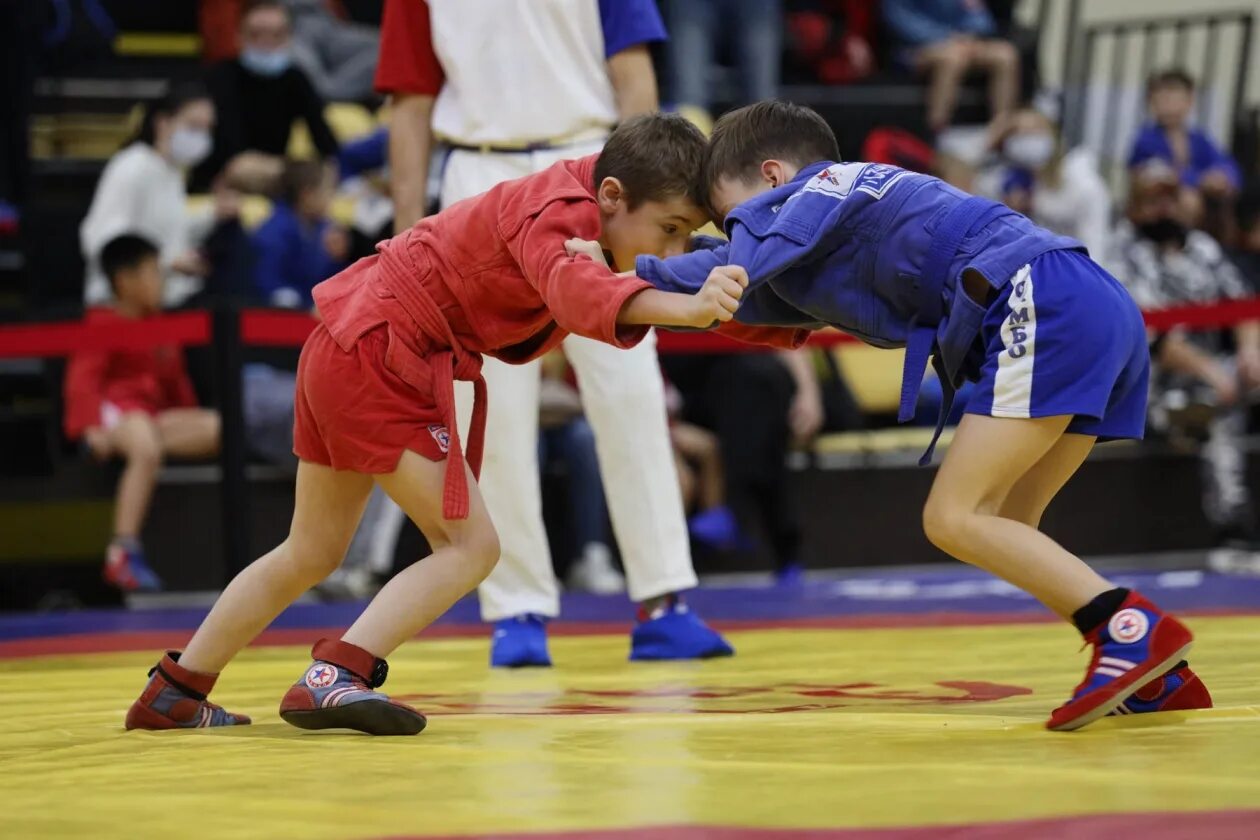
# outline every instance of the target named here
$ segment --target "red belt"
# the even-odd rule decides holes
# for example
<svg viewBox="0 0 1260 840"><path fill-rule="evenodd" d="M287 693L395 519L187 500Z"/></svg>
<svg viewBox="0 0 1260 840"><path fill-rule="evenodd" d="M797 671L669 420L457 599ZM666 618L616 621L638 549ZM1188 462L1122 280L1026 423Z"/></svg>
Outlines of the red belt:
<svg viewBox="0 0 1260 840"><path fill-rule="evenodd" d="M454 380L474 382L474 406L466 459L475 477L479 477L483 453L487 408L487 388L481 373L482 359L480 355L465 350L452 332L450 324L422 283L428 268L417 267L412 257L404 245L382 251L378 264L383 270L387 286L423 334L443 348L428 356L429 365L408 365L403 356L415 357L414 350L396 350L392 342L386 360L408 371L396 371L418 387L425 387L427 379L451 438L446 467L443 498L443 517L449 520L466 519L469 513L470 499L464 467L465 457L459 436L454 395Z"/></svg>

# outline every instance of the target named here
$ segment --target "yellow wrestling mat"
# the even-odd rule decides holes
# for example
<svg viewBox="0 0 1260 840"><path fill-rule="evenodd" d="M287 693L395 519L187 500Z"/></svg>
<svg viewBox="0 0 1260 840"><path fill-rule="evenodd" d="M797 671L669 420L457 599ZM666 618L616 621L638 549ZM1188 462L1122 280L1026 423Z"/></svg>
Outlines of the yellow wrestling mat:
<svg viewBox="0 0 1260 840"><path fill-rule="evenodd" d="M226 672L214 699L255 718L254 726L195 732L124 733L121 721L156 654L107 653L0 661L0 789L5 803L0 838L354 838L571 831L573 837L850 837L849 833L792 834L789 829L908 828L1115 813L1235 811L1260 809L1260 616L1194 619L1198 642L1192 661L1219 705L1208 711L1106 719L1076 734L1048 733L1041 723L1077 682L1086 662L1072 629L1055 624L843 630L762 630L731 633L738 657L701 663L630 664L624 635L552 638L555 669L505 672L487 669L484 638L410 642L394 655L388 690L431 713L429 729L418 737L388 739L290 728L275 713L279 698L308 662L305 647L251 648Z"/></svg>

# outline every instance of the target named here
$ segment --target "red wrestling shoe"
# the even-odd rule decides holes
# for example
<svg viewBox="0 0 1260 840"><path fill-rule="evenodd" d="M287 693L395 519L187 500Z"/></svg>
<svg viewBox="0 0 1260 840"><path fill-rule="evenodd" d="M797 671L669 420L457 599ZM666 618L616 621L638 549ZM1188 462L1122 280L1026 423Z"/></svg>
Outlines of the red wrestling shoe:
<svg viewBox="0 0 1260 840"><path fill-rule="evenodd" d="M1126 715L1156 712L1207 709L1213 707L1212 699L1203 682L1183 660L1168 673L1144 686L1113 710L1109 715Z"/></svg>
<svg viewBox="0 0 1260 840"><path fill-rule="evenodd" d="M383 684L388 674L388 664L360 647L341 641L322 639L313 646L312 655L314 661L305 674L285 695L280 706L280 715L286 722L303 729L349 728L373 735L415 735L425 728L426 718L417 710L373 690Z"/></svg>
<svg viewBox="0 0 1260 840"><path fill-rule="evenodd" d="M150 679L140 697L129 709L125 721L125 729L158 730L211 727L249 724L252 720L247 716L228 712L205 699L218 678L218 674L207 674L189 671L178 664L179 651L167 653L149 673Z"/></svg>
<svg viewBox="0 0 1260 840"><path fill-rule="evenodd" d="M1094 645L1094 655L1085 677L1068 702L1054 711L1045 725L1051 730L1066 731L1080 728L1114 710L1146 685L1157 680L1183 658L1192 645L1193 638L1188 628L1175 618L1163 612L1136 592L1131 592L1108 621L1085 635L1085 643Z"/></svg>

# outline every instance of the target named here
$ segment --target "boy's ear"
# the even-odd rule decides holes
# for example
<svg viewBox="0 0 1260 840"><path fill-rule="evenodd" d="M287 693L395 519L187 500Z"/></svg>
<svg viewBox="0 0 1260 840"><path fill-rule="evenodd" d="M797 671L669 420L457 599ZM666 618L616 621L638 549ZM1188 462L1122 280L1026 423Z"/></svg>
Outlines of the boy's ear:
<svg viewBox="0 0 1260 840"><path fill-rule="evenodd" d="M627 200L626 192L621 182L617 178L610 176L604 178L597 188L597 201L602 212L606 214L611 214L615 212L619 204Z"/></svg>
<svg viewBox="0 0 1260 840"><path fill-rule="evenodd" d="M788 174L786 166L780 161L776 160L767 160L762 163L760 172L763 179L773 187L781 186L791 180L791 176Z"/></svg>

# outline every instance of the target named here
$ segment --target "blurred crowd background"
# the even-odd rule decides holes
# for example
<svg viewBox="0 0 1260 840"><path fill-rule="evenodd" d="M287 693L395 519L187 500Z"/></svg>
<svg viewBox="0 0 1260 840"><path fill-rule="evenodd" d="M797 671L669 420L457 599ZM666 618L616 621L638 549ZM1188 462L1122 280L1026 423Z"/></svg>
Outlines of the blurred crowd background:
<svg viewBox="0 0 1260 840"><path fill-rule="evenodd" d="M310 310L312 288L392 234L394 215L388 176L389 100L373 91L383 0L0 0L0 324L83 319L124 330L123 315L247 306ZM1076 237L1150 309L1249 298L1260 289L1259 77L1253 47L1260 4L1039 0L660 0L668 40L650 45L662 102L706 128L728 108L774 96L813 105L833 124L847 159L885 162L938 175L963 189L1002 200L1047 227ZM925 481L910 471L923 434L893 427L901 362L899 353L849 345L787 354L666 354L675 456L701 571L771 570L782 585L795 585L806 567L933 560L914 523L886 510ZM100 438L76 409L95 386L91 364L72 358L0 358L0 550L9 580L0 608L109 601L96 570L112 539L144 540L169 589L221 586L218 480L225 397L212 348L190 348L161 369L174 408L162 428L136 428L123 445ZM1148 441L1106 457L1077 504L1113 514L1084 519L1085 543L1099 550L1220 549L1241 563L1260 550L1251 470L1260 369L1260 323L1245 320L1216 330L1166 330L1151 336L1156 369ZM608 593L622 589L591 433L564 357L546 364L539 446L546 513L558 573L574 588ZM291 470L292 381L297 349L245 349L238 394L249 453L248 481L255 521L281 516ZM418 535L368 523L342 572L320 590L327 599L363 595L413 553ZM149 515L120 523L110 502L115 484L129 480L153 493ZM869 538L876 522L905 526L903 542ZM919 409L926 426L937 416L931 387ZM1115 502L1116 487L1142 489L1134 501Z"/></svg>

